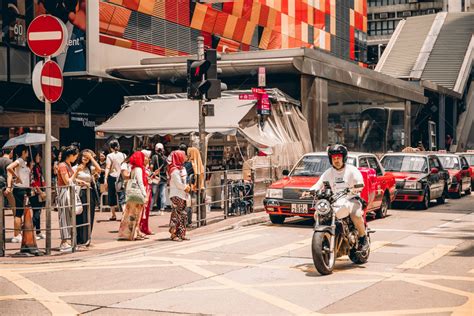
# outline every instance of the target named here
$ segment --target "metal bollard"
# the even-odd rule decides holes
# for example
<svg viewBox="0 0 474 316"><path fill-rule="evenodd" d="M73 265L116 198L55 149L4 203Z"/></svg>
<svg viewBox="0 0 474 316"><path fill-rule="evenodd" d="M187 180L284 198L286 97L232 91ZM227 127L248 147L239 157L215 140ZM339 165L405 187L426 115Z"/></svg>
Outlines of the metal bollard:
<svg viewBox="0 0 474 316"><path fill-rule="evenodd" d="M201 225L201 189L200 190L198 185L197 195L196 200L197 198L197 206L196 210L197 214L196 213L197 223L197 227L200 227ZM200 175L196 175L198 176L196 177L198 182L196 183L200 183Z"/></svg>
<svg viewBox="0 0 474 316"><path fill-rule="evenodd" d="M0 190L0 257L4 257L5 255L5 226L4 207L4 199L3 190Z"/></svg>
<svg viewBox="0 0 474 316"><path fill-rule="evenodd" d="M228 169L224 170L224 219L227 219L228 213L229 201L228 182L228 177L227 170Z"/></svg>
<svg viewBox="0 0 474 316"><path fill-rule="evenodd" d="M53 204L51 200L47 200L45 204L46 218L46 238L45 247L46 255L50 255L51 253L51 238L52 240L51 231L51 213L53 206ZM50 187L46 187L47 194L47 199L51 198L52 194L51 193L52 188ZM58 193L57 191L56 194Z"/></svg>
<svg viewBox="0 0 474 316"><path fill-rule="evenodd" d="M75 189L74 185L73 185L69 187L70 193L70 202L71 206L70 210L71 210L70 214L71 218L71 242L72 252L75 252L77 238L76 217L76 206Z"/></svg>
<svg viewBox="0 0 474 316"><path fill-rule="evenodd" d="M87 220L88 226L87 224L88 239L91 240L91 232L92 228L91 215L92 210L91 209L92 205L91 204L91 187L88 187L86 192L87 206L88 204L87 211Z"/></svg>

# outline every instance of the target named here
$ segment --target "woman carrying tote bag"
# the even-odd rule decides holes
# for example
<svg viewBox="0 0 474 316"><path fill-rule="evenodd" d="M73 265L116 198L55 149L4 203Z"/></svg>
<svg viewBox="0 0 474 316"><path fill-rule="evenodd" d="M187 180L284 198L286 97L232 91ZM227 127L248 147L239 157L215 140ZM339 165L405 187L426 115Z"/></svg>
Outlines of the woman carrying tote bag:
<svg viewBox="0 0 474 316"><path fill-rule="evenodd" d="M126 204L123 217L119 229L119 239L126 240L142 240L147 237L137 229L137 227L143 212L144 206L147 202L147 195L146 188L148 185L147 176L145 170L145 155L141 152L137 150L130 158L130 162L129 162L131 169L130 179L127 183L126 188Z"/></svg>

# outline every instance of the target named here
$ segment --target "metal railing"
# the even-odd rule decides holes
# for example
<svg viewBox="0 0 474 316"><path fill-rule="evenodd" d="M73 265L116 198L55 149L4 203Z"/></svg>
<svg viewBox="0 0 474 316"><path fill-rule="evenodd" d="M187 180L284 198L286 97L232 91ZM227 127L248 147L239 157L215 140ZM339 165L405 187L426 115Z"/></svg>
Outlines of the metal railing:
<svg viewBox="0 0 474 316"><path fill-rule="evenodd" d="M40 231L46 233L45 245L44 252L47 256L51 254L52 246L52 232L67 229L71 229L71 251L75 253L77 244L77 230L78 228L87 226L87 235L90 240L91 236L91 206L91 187L85 188L86 192L86 203L81 203L83 208L82 212L87 212L86 220L84 223L77 225L76 220L76 185L72 185L61 187L55 187L51 190L57 194L62 188L67 188L69 196L69 203L65 205L59 206L55 198L49 209L45 206L33 207L30 201L30 196L24 196L24 201L22 221L22 225L20 229L22 236L27 232L33 231L34 232ZM4 190L0 190L0 257L6 255L6 233L15 231L15 227L11 228L6 226L5 215L5 210L10 209L14 218L16 214L16 206L9 205L7 208L5 205L5 199ZM25 228L26 221L32 221L32 218L25 218L26 213L33 217L34 210L38 210L46 212L46 219L45 228L38 229L34 226L30 229ZM70 225L60 226L60 221L57 222L59 227L55 228L52 227L51 213L55 211L59 213L63 208L67 211L63 214L70 217ZM22 247L19 249L8 249L11 250L18 250L23 253ZM35 187L38 189L45 189L48 187ZM31 191L35 188L25 188ZM32 212L26 212L26 209L30 209Z"/></svg>

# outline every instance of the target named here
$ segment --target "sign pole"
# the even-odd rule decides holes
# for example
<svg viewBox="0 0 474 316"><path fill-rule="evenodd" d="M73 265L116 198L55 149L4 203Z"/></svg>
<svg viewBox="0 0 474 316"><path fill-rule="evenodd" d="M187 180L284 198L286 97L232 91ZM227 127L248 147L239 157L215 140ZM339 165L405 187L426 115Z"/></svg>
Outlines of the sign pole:
<svg viewBox="0 0 474 316"><path fill-rule="evenodd" d="M46 254L49 255L51 254L51 225L52 187L52 176L51 147L51 102L45 97L45 133L46 137L45 146L45 164L46 186L46 201L45 205L46 209ZM44 62L50 61L52 57L46 57Z"/></svg>
<svg viewBox="0 0 474 316"><path fill-rule="evenodd" d="M206 169L206 148L205 125L205 118L203 110L204 103L203 97L198 101L199 103L199 109L198 113L199 117L199 126L198 124L199 132L199 142L200 146L201 158L203 163L204 173ZM205 223L206 215L205 210L206 208L204 204L205 200L205 188L201 188L198 192L200 196L200 205L198 205L197 214L197 227L199 227ZM204 37L200 36L197 39L198 48L197 55L197 60L203 60L205 55L204 46ZM198 179L200 184L201 179ZM204 81L204 74L202 79Z"/></svg>

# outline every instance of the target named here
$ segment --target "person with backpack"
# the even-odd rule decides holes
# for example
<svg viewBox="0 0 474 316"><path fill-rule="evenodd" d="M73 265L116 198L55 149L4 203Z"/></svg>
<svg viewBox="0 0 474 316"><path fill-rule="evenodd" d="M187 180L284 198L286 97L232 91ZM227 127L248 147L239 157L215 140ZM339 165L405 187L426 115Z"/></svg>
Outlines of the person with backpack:
<svg viewBox="0 0 474 316"><path fill-rule="evenodd" d="M164 147L162 143L157 143L155 146L155 152L151 160L152 169L153 173L152 178L152 209L159 209L159 215L163 215L164 213L166 198L165 191L166 193L167 177L166 173L167 165L167 158L164 152Z"/></svg>
<svg viewBox="0 0 474 316"><path fill-rule="evenodd" d="M121 163L125 160L126 156L124 153L120 152L120 146L118 140L112 140L109 145L111 152L107 155L106 160L106 167L104 176L106 180L106 185L108 193L108 203L110 207L112 215L108 220L115 221L116 219L116 210L118 206L118 201L123 193L116 190L116 185L117 180L120 175L121 171Z"/></svg>

